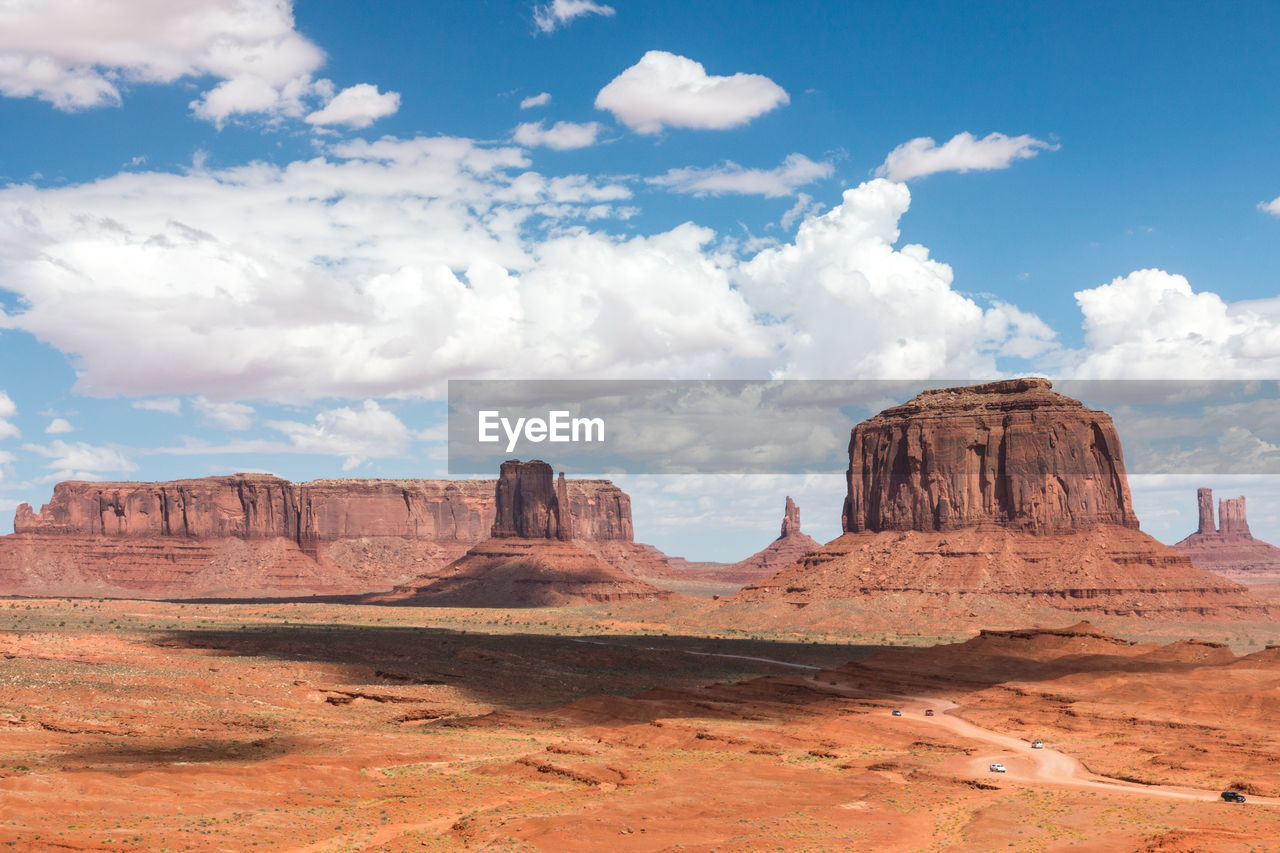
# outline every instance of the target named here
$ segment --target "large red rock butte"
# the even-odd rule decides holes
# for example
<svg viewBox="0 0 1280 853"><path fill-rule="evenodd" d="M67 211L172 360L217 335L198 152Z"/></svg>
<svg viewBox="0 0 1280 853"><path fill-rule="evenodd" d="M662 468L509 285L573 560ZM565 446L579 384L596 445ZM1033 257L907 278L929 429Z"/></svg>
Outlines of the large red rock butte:
<svg viewBox="0 0 1280 853"><path fill-rule="evenodd" d="M1246 515L1244 496L1220 500L1218 514L1220 526L1215 525L1211 489L1201 487L1197 492L1199 523L1197 532L1176 543L1173 548L1190 558L1197 567L1225 575L1251 578L1260 575L1280 575L1280 549L1251 535Z"/></svg>
<svg viewBox="0 0 1280 853"><path fill-rule="evenodd" d="M730 605L778 603L800 608L842 601L846 611L888 626L1026 624L1061 611L1159 617L1265 618L1268 609L1238 584L1200 570L1185 557L1137 529L1118 439L1110 418L1052 390L1049 380L1031 378L927 391L858 425L852 430L844 516L845 534L730 599Z"/></svg>
<svg viewBox="0 0 1280 853"><path fill-rule="evenodd" d="M151 598L232 597L363 593L386 588L441 568L490 535L496 519L496 480L320 480L298 484L261 473L163 482L62 482L55 486L52 498L37 514L25 503L17 508L13 535L0 537L0 594ZM661 574L666 561L658 551L634 542L630 498L608 480L573 480L557 485L569 509L563 525L613 566L635 574Z"/></svg>
<svg viewBox="0 0 1280 853"><path fill-rule="evenodd" d="M639 600L660 600L673 594L625 574L571 541L569 513L564 510L569 495L563 473L553 482L551 465L539 460L524 462L510 460L501 464L501 475L495 487L496 505L491 537L476 545L437 574L420 578L391 591L367 597L370 603L472 607L515 607L558 606Z"/></svg>
<svg viewBox="0 0 1280 853"><path fill-rule="evenodd" d="M950 530L990 523L1037 533L1066 532L1099 522L1137 529L1116 432L1109 416L1053 391L1049 379L1027 378L967 387L926 390L905 404L886 410L854 427L849 447L848 492L842 526L848 532L899 530Z"/></svg>

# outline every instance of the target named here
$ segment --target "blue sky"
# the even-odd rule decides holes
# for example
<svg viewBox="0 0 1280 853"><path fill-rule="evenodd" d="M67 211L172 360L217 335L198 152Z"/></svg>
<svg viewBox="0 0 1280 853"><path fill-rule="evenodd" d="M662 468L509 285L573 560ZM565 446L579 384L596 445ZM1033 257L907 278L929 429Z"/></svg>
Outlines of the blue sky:
<svg viewBox="0 0 1280 853"><path fill-rule="evenodd" d="M722 3L340 2L103 0L0 3L0 530L17 501L41 503L59 478L159 479L261 469L299 480L325 476L434 476L443 472L443 384L449 378L983 378L1020 373L1105 378L1280 378L1280 108L1280 7L1273 3ZM826 485L759 483L758 491L685 481L678 489L635 483L657 509L636 508L639 536L694 556L731 556L738 535L688 533L736 524L773 529L784 489L796 489L816 534L834 535L839 503ZM1163 482L1147 496L1151 530L1169 540L1194 526L1194 503ZM1251 517L1264 514L1269 483L1251 483Z"/></svg>

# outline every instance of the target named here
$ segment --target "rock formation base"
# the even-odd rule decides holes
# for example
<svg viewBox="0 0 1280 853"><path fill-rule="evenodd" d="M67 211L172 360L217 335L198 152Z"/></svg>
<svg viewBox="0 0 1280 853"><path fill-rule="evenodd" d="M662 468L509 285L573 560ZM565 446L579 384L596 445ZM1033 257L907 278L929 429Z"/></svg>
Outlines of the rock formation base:
<svg viewBox="0 0 1280 853"><path fill-rule="evenodd" d="M485 607L550 607L670 598L672 593L623 574L586 551L576 543L544 538L536 539L507 537L491 539L475 546L436 577L428 578L364 599L368 603L422 606Z"/></svg>
<svg viewBox="0 0 1280 853"><path fill-rule="evenodd" d="M1039 535L993 525L946 531L894 531L845 534L728 600L736 603L781 602L797 607L839 600L854 601L868 613L882 613L889 622L926 633L932 621L942 630L971 624L1024 624L1029 610L1047 609L1086 616L1091 613L1171 619L1266 619L1270 609L1239 584L1198 569L1187 558L1139 531L1115 525L1098 525L1069 534Z"/></svg>

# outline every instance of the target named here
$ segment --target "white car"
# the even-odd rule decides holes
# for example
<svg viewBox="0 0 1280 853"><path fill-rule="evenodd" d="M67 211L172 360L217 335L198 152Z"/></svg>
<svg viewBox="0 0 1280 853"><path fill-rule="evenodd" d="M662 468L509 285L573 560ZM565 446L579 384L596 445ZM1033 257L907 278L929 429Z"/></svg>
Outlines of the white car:
<svg viewBox="0 0 1280 853"><path fill-rule="evenodd" d="M1031 748L1036 749L1043 749L1044 745L1042 741L1037 739L1031 743Z"/></svg>
<svg viewBox="0 0 1280 853"><path fill-rule="evenodd" d="M991 763L989 767L990 772L999 773L1005 773L1006 769L1005 765L1001 763Z"/></svg>

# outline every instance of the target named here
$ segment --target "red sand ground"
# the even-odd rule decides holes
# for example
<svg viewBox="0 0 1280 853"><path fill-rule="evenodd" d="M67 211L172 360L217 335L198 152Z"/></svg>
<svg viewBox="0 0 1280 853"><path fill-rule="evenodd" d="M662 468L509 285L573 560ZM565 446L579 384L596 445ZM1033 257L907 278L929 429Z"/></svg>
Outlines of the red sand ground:
<svg viewBox="0 0 1280 853"><path fill-rule="evenodd" d="M833 850L1267 850L1280 831L1280 735L1273 728L1280 700L1280 654L1271 649L1244 657L1205 643L1129 645L1084 626L1068 633L985 635L960 646L873 649L849 645L633 633L617 604L567 610L497 611L292 605L0 600L0 843L19 849L174 850ZM1227 783L1251 794L1244 807L1215 800ZM1048 751L1029 750L1030 737L1044 738ZM987 772L990 761L1004 761L1008 774Z"/></svg>

